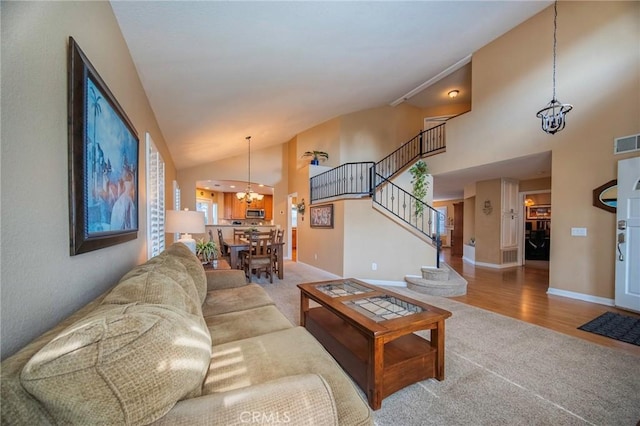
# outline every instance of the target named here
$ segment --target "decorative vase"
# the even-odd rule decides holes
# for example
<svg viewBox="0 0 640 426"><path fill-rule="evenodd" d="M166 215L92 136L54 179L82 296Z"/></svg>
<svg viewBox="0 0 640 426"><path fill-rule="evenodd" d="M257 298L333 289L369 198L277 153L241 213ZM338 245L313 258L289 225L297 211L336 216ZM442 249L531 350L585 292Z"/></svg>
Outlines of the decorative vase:
<svg viewBox="0 0 640 426"><path fill-rule="evenodd" d="M316 158L315 158L311 160L310 164L313 165L319 165L319 160Z"/></svg>

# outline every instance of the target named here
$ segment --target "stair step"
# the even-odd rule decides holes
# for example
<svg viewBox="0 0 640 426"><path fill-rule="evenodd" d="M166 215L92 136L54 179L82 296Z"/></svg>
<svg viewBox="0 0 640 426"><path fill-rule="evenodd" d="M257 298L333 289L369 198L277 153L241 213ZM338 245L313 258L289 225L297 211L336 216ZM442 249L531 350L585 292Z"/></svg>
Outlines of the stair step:
<svg viewBox="0 0 640 426"><path fill-rule="evenodd" d="M442 262L440 268L422 268L423 277L412 275L405 276L405 280L407 284L408 289L421 293L435 296L450 297L465 295L467 288L467 281L454 270ZM434 275L437 279L424 278L425 270ZM442 279L445 275L446 272L447 279Z"/></svg>
<svg viewBox="0 0 640 426"><path fill-rule="evenodd" d="M445 281L449 280L450 274L450 268L446 267L434 268L436 267L425 267L421 268L422 278L427 280L440 281Z"/></svg>

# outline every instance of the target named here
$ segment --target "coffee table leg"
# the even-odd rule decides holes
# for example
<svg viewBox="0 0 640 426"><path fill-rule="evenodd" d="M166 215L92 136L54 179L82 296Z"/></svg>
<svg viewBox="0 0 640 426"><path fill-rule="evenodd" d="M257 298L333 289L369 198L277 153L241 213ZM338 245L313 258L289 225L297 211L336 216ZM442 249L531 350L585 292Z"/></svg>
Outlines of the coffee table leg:
<svg viewBox="0 0 640 426"><path fill-rule="evenodd" d="M437 350L436 355L435 378L440 381L444 380L445 370L445 356L444 352L445 348L445 324L444 320L442 320L437 322L437 327L431 330L431 346Z"/></svg>
<svg viewBox="0 0 640 426"><path fill-rule="evenodd" d="M300 325L304 327L306 318L306 313L309 309L309 298L302 292L301 291L300 304Z"/></svg>
<svg viewBox="0 0 640 426"><path fill-rule="evenodd" d="M373 338L368 340L369 352L368 373L367 382L368 382L367 391L368 401L370 406L373 410L377 410L381 408L382 396L383 375L384 365L384 341L381 339L377 339Z"/></svg>

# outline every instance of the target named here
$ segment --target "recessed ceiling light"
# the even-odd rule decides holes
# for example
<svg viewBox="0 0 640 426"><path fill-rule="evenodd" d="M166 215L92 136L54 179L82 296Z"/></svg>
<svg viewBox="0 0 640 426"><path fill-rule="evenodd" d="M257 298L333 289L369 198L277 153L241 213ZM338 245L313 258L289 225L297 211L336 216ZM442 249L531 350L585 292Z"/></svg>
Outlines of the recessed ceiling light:
<svg viewBox="0 0 640 426"><path fill-rule="evenodd" d="M237 186L233 185L230 185L230 188L234 188Z"/></svg>

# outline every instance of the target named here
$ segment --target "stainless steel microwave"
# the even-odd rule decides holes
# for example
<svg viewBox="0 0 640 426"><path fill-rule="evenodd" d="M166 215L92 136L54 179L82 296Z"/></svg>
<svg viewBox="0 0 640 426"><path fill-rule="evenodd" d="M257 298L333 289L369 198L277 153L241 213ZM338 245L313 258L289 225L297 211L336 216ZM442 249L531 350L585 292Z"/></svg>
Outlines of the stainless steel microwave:
<svg viewBox="0 0 640 426"><path fill-rule="evenodd" d="M263 219L265 216L265 210L263 209L246 209L246 211L245 218L250 219Z"/></svg>

